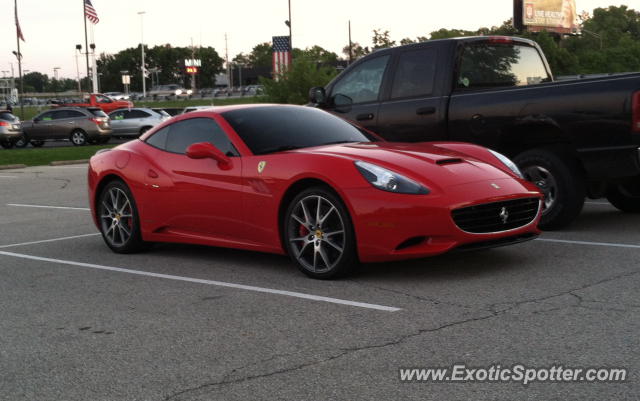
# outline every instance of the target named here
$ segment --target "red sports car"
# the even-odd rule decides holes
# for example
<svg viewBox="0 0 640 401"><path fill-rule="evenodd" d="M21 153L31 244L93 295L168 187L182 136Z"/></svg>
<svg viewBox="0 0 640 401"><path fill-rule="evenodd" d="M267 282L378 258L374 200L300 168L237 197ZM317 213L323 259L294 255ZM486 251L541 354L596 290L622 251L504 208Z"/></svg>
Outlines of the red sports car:
<svg viewBox="0 0 640 401"><path fill-rule="evenodd" d="M91 158L88 177L90 201L94 219L108 246L117 253L135 252L151 242L178 242L237 248L289 255L303 273L316 278L333 278L348 272L358 262L374 262L424 257L449 251L499 246L533 239L538 233L542 195L534 185L522 179L516 166L504 156L482 147L464 143L393 143L384 141L372 133L321 110L299 106L277 105L247 105L214 108L175 117L135 140L109 150L103 150Z"/></svg>

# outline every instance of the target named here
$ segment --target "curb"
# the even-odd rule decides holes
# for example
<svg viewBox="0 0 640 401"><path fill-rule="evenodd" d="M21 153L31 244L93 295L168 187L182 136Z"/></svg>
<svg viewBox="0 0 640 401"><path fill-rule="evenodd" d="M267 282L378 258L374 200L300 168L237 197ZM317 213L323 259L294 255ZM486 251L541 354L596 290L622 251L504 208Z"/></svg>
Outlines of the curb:
<svg viewBox="0 0 640 401"><path fill-rule="evenodd" d="M0 165L0 170L9 169L18 169L25 168L28 166L24 164L11 164L9 165Z"/></svg>
<svg viewBox="0 0 640 401"><path fill-rule="evenodd" d="M87 159L82 159L78 160L69 160L57 161L53 161L48 164L51 166L60 166L76 164L84 164L89 162L89 160Z"/></svg>

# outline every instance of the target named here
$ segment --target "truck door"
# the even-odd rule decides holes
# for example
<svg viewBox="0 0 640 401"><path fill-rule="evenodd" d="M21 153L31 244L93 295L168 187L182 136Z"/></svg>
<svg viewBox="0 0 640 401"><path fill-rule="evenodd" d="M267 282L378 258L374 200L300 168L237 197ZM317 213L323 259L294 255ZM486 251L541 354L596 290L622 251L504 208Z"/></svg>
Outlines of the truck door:
<svg viewBox="0 0 640 401"><path fill-rule="evenodd" d="M326 109L343 118L353 121L366 128L376 131L377 127L379 100L383 81L390 59L390 54L386 53L359 63L345 73L332 87L329 91L329 105Z"/></svg>
<svg viewBox="0 0 640 401"><path fill-rule="evenodd" d="M425 47L421 48L411 48L400 51L396 55L390 79L391 85L380 106L378 112L377 133L386 139L392 141L416 142L441 140L446 139L446 116L447 98L439 95L436 83L436 69L438 57L438 49L434 47Z"/></svg>

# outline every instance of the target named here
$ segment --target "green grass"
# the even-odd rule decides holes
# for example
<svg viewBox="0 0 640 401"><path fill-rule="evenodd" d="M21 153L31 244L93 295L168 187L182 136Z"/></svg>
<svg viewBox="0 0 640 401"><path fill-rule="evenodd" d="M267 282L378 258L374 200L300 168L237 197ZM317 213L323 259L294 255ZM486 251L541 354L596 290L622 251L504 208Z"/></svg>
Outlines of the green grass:
<svg viewBox="0 0 640 401"><path fill-rule="evenodd" d="M44 148L35 148L0 150L0 165L17 164L24 164L28 166L48 165L51 161L76 160L88 159L96 153L99 149L110 148L117 145L108 145L72 147L63 147L47 148L45 143Z"/></svg>

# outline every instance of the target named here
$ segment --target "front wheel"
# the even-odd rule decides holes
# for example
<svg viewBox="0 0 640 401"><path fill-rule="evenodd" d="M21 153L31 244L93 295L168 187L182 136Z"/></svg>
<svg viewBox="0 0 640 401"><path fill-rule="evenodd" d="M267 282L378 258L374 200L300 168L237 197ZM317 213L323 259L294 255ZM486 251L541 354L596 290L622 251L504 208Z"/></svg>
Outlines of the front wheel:
<svg viewBox="0 0 640 401"><path fill-rule="evenodd" d="M5 149L10 149L14 147L14 143L11 141L8 140L4 141L0 141L0 146Z"/></svg>
<svg viewBox="0 0 640 401"><path fill-rule="evenodd" d="M357 265L356 242L352 223L347 209L338 196L328 189L321 187L315 187L303 191L294 198L287 209L283 226L285 246L291 258L300 270L309 277L320 279L331 279L346 275L352 271Z"/></svg>
<svg viewBox="0 0 640 401"><path fill-rule="evenodd" d="M26 134L22 134L18 139L18 140L14 142L14 146L18 148L24 148L29 144L29 140Z"/></svg>
<svg viewBox="0 0 640 401"><path fill-rule="evenodd" d="M74 130L70 135L70 141L72 142L74 146L83 146L87 144L88 143L88 139L87 135L84 131L80 130Z"/></svg>
<svg viewBox="0 0 640 401"><path fill-rule="evenodd" d="M104 240L109 248L118 253L131 253L139 251L145 248L145 243L142 239L141 235L138 210L132 194L127 185L121 181L113 181L106 185L99 196L96 211L99 222L99 227Z"/></svg>
<svg viewBox="0 0 640 401"><path fill-rule="evenodd" d="M42 140L31 140L30 142L32 146L38 148L43 146L44 145L44 141Z"/></svg>
<svg viewBox="0 0 640 401"><path fill-rule="evenodd" d="M614 185L610 185L607 191L606 196L608 200L613 206L622 211L629 213L640 213L640 177L636 177L624 183Z"/></svg>
<svg viewBox="0 0 640 401"><path fill-rule="evenodd" d="M561 157L556 152L545 149L535 149L522 153L513 160L521 170L525 178L537 185L544 195L544 208L539 226L545 230L553 230L562 228L570 224L580 213L583 207L586 194L586 189L584 179L575 159L568 155Z"/></svg>

